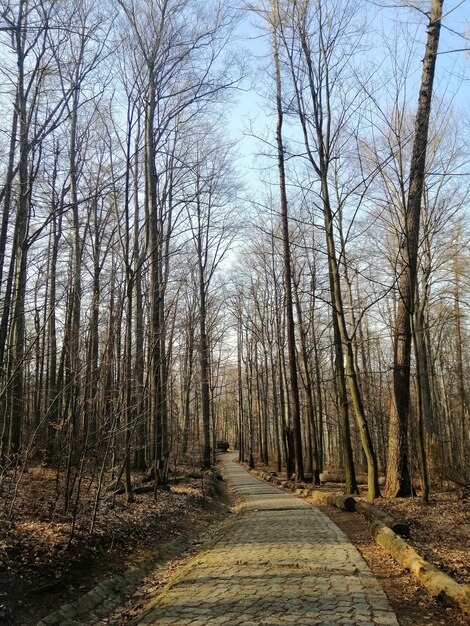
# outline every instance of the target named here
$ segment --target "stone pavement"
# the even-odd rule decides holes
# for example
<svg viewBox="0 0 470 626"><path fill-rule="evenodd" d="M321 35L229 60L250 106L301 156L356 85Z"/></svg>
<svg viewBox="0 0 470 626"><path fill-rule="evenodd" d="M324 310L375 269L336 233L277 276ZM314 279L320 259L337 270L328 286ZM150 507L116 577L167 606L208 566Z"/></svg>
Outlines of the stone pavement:
<svg viewBox="0 0 470 626"><path fill-rule="evenodd" d="M144 612L133 624L150 626L220 626L272 626L292 624L299 626L399 626L383 591L358 552L339 528L316 508L308 503L254 478L235 462L236 454L224 456L224 473L242 499L243 513L232 527L215 545L192 560L148 606Z"/></svg>

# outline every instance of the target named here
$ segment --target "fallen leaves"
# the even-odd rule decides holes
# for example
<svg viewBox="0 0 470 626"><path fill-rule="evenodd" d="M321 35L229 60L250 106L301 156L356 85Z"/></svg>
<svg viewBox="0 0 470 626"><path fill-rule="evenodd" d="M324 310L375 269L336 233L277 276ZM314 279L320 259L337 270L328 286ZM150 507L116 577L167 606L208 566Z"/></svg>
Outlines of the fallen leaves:
<svg viewBox="0 0 470 626"><path fill-rule="evenodd" d="M470 503L464 500L455 492L432 493L430 505L425 505L418 499L406 498L380 501L380 506L397 517L403 517L411 523L411 537L409 542L423 557L454 578L459 583L470 584Z"/></svg>
<svg viewBox="0 0 470 626"><path fill-rule="evenodd" d="M31 468L23 478L16 500L13 521L7 518L8 502L4 501L4 510L0 512L0 587L6 595L1 597L0 623L7 623L11 626L37 623L36 617L55 607L61 594L68 599L89 589L102 576L123 569L154 551L161 541L177 536L198 517L204 505L199 480L194 480L176 485L167 491L158 491L156 501L151 493L136 496L136 504L128 505L122 496L117 496L113 506L110 498L103 494L93 535L88 534L96 491L92 481L86 481L80 498L74 540L67 551L70 533L71 515L63 513L63 499L57 495L56 474L47 468ZM18 601L25 601L20 608Z"/></svg>

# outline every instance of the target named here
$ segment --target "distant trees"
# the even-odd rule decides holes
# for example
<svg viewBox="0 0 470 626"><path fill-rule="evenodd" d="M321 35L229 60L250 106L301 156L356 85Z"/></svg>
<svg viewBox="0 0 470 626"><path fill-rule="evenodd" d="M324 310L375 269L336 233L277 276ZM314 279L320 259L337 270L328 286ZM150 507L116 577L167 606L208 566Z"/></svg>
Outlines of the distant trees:
<svg viewBox="0 0 470 626"><path fill-rule="evenodd" d="M211 359L211 341L209 323L209 312L211 291L217 270L227 254L235 235L235 222L227 210L235 191L231 173L230 147L224 144L222 138L208 128L202 127L202 135L196 137L194 154L188 154L187 164L190 168L186 203L188 224L194 251L197 292L195 298L198 304L199 332L199 364L200 390L203 436L203 463L206 468L210 467L212 461L211 428Z"/></svg>

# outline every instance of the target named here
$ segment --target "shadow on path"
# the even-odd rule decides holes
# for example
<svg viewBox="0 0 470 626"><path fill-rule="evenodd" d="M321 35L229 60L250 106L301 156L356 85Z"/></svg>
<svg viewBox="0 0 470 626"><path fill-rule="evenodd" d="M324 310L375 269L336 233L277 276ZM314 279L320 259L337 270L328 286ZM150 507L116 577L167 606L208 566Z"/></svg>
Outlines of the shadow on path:
<svg viewBox="0 0 470 626"><path fill-rule="evenodd" d="M294 624L298 626L399 626L382 589L357 551L338 527L314 506L255 479L243 468L234 462L237 455L230 453L223 457L224 474L238 494L242 513L230 530L214 545L191 561L147 607L133 625L207 626L237 626Z"/></svg>

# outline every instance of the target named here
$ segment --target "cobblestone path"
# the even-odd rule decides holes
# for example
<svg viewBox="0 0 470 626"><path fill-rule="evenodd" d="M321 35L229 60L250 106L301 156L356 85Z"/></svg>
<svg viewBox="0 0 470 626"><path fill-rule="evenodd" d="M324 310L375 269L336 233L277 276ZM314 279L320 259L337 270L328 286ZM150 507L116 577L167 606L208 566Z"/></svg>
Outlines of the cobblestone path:
<svg viewBox="0 0 470 626"><path fill-rule="evenodd" d="M339 528L315 507L254 478L234 462L235 454L228 454L224 461L224 473L242 498L244 511L235 524L216 544L190 562L152 603L134 624L160 626L166 625L179 626L245 626L258 625L273 626L291 624L298 626L399 626L382 589L359 554Z"/></svg>

